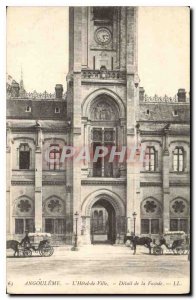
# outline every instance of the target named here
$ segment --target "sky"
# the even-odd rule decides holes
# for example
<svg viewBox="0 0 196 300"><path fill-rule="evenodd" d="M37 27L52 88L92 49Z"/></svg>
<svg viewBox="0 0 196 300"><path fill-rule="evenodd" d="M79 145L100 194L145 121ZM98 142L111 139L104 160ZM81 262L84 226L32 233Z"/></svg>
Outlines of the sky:
<svg viewBox="0 0 196 300"><path fill-rule="evenodd" d="M66 91L66 75L68 71L68 33L69 29L68 18L68 7L9 7L7 10L7 73L12 76L15 80L20 81L22 67L24 84L27 91L37 90L39 92L47 91L54 92L55 83L61 83ZM179 88L184 88L189 92L189 72L190 64L189 49L190 45L189 34L189 9L185 7L139 7L138 14L138 72L140 79L140 86L143 86L147 94L152 96L153 94L174 96Z"/></svg>

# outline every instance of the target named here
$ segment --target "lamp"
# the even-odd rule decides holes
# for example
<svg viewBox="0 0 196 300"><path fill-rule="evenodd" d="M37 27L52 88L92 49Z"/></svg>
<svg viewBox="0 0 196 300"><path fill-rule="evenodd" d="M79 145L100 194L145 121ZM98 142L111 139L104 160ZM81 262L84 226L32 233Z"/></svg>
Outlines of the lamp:
<svg viewBox="0 0 196 300"><path fill-rule="evenodd" d="M135 235L135 226L136 216L137 216L136 212L133 212L132 216L133 214L134 226L134 237Z"/></svg>
<svg viewBox="0 0 196 300"><path fill-rule="evenodd" d="M78 251L78 221L79 213L77 212L74 214L75 218L75 236L74 245L71 250L74 251Z"/></svg>

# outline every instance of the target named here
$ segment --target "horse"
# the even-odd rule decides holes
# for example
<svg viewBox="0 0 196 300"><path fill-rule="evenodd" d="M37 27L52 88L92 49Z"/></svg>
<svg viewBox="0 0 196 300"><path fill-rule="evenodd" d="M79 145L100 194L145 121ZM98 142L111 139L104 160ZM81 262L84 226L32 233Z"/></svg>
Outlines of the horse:
<svg viewBox="0 0 196 300"><path fill-rule="evenodd" d="M14 240L8 240L6 243L6 248L9 249L13 249L14 251L14 256L17 254L19 257L19 248L18 248L20 244L18 241Z"/></svg>
<svg viewBox="0 0 196 300"><path fill-rule="evenodd" d="M136 254L136 246L138 245L142 245L148 248L149 250L149 254L151 254L151 247L152 239L148 237L140 237L132 235L133 236L126 236L124 239L125 244L127 240L130 240L131 244L132 242L134 253L132 254Z"/></svg>

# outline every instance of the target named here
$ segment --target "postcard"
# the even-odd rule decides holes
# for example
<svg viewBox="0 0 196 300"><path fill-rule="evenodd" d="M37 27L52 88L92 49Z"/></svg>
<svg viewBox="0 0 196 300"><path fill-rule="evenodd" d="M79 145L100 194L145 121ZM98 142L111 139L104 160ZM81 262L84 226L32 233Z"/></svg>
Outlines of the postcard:
<svg viewBox="0 0 196 300"><path fill-rule="evenodd" d="M156 294L190 294L190 89L190 7L84 6L65 7L7 6L7 64L6 103L7 111L6 122L7 138L6 151L7 179L6 195L7 223L6 229L7 294Z"/></svg>

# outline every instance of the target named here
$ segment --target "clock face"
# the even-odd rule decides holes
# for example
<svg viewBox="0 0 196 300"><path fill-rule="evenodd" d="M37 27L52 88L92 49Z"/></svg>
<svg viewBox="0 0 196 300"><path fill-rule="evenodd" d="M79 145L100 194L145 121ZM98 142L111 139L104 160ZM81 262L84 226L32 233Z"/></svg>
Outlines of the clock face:
<svg viewBox="0 0 196 300"><path fill-rule="evenodd" d="M96 41L101 44L108 44L111 40L111 32L106 28L101 28L97 29L97 30L95 34Z"/></svg>

